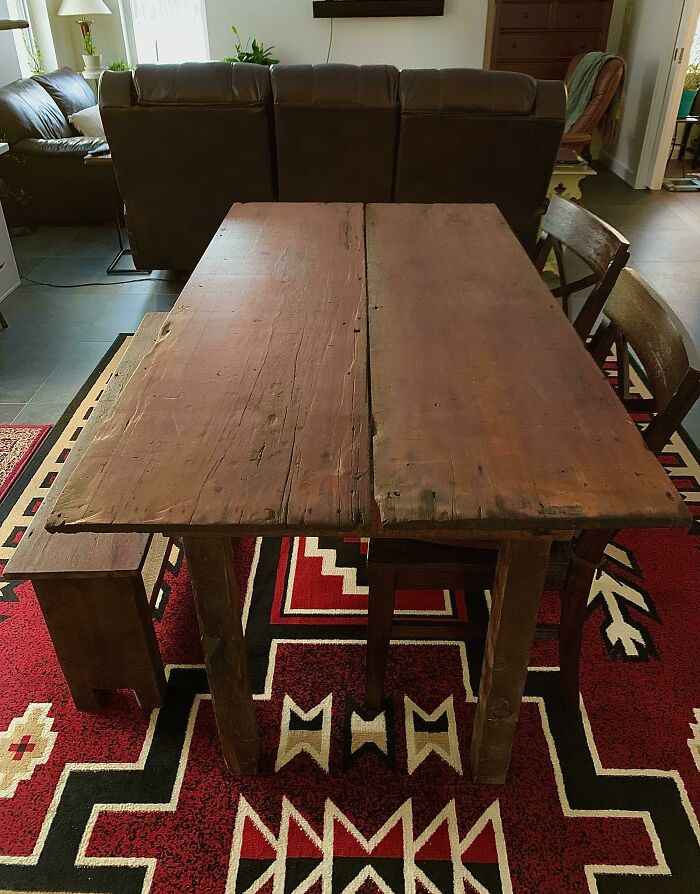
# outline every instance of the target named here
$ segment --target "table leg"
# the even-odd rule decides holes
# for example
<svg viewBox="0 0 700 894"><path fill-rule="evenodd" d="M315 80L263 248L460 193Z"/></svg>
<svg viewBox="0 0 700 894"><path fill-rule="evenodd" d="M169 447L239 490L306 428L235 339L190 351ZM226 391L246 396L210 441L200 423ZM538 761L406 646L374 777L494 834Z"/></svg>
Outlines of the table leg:
<svg viewBox="0 0 700 894"><path fill-rule="evenodd" d="M247 775L253 775L257 772L259 756L259 738L250 681L240 609L239 594L233 563L232 540L226 537L184 537L184 546L193 588L207 672L220 741L225 761L229 769Z"/></svg>
<svg viewBox="0 0 700 894"><path fill-rule="evenodd" d="M500 548L476 713L471 744L471 763L474 782L487 784L503 784L506 780L521 701L525 684L539 606L547 570L551 539L536 540L504 540Z"/></svg>

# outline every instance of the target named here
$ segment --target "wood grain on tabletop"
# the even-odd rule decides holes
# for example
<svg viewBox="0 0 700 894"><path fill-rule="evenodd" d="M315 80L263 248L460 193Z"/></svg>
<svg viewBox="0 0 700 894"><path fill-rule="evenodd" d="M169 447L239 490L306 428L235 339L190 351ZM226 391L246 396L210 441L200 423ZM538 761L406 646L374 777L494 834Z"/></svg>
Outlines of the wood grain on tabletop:
<svg viewBox="0 0 700 894"><path fill-rule="evenodd" d="M175 305L152 352L145 358L107 423L89 449L49 519L49 528L83 530L209 531L274 533L312 526L317 530L352 531L367 525L370 512L370 443L367 374L365 263L363 205L266 203L233 206Z"/></svg>
<svg viewBox="0 0 700 894"><path fill-rule="evenodd" d="M419 530L458 529L547 531L592 527L596 528L687 526L691 518L676 491L538 274L495 205L368 205L367 210L368 287L374 482L381 523L387 529Z"/></svg>
<svg viewBox="0 0 700 894"><path fill-rule="evenodd" d="M109 417L135 370L145 355L151 350L166 317L166 313L147 313L130 342L115 372L111 377L70 452L54 483L14 552L4 571L4 576L10 579L53 577L59 574L94 576L99 573L110 576L131 575L140 568L145 557L149 538L147 534L105 534L83 533L69 536L49 534L45 529L46 521L65 485L85 454L104 421Z"/></svg>

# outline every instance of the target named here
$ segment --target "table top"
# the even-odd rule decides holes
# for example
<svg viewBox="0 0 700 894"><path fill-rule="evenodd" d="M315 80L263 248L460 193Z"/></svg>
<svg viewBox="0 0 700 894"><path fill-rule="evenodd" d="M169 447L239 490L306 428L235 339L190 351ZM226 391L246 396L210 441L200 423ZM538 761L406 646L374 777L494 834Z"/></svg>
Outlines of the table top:
<svg viewBox="0 0 700 894"><path fill-rule="evenodd" d="M528 536L590 528L687 526L690 519L687 509L494 205L369 205L338 205L278 204L234 205L181 295L155 347L133 376L111 416L82 459L48 521L50 531L109 530L248 534L321 533L358 534L522 532ZM380 520L373 524L372 482Z"/></svg>
<svg viewBox="0 0 700 894"><path fill-rule="evenodd" d="M365 267L362 205L325 205L250 204L233 206L175 305L155 347L131 380L113 414L87 452L57 504L49 525L96 530L227 530L274 533L305 528L312 532L362 529L368 525L370 510Z"/></svg>
<svg viewBox="0 0 700 894"><path fill-rule="evenodd" d="M522 529L599 527L604 528L688 524L689 516L674 488L542 280L495 205L416 205L392 204L367 207L368 284L372 415L374 420L374 491L384 526L423 529L428 519L438 528Z"/></svg>

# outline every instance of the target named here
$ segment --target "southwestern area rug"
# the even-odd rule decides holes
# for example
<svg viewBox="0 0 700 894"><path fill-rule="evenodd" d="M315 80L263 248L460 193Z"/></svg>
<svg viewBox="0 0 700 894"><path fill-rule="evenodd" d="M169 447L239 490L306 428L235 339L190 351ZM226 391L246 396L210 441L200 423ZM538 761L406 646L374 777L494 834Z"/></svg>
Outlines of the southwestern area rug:
<svg viewBox="0 0 700 894"><path fill-rule="evenodd" d="M80 714L70 702L30 584L0 581L0 653L3 665L0 721L0 891L237 894L343 894L352 892L522 894L698 894L700 883L700 464L690 444L678 435L662 459L697 518L691 533L623 533L610 549L608 565L592 590L584 651L581 718L567 722L558 706L556 648L547 642L535 646L508 782L504 787L475 786L469 777L468 750L482 655L479 643L395 643L392 649L385 705L377 718L363 714L362 691L367 584L364 569L365 541L315 538L239 542L236 552L262 747L261 776L241 779L227 772L220 757L185 562L178 546L173 548L154 619L169 678L166 702L158 712L143 717L130 693L117 693L102 714ZM0 567L6 562L55 476L120 355L118 351L61 423L12 491L0 530ZM484 617L488 610L488 592L436 592L402 594L401 607L439 615ZM551 617L556 599L545 595L543 614Z"/></svg>
<svg viewBox="0 0 700 894"><path fill-rule="evenodd" d="M4 498L31 458L50 429L51 425L0 425L0 501Z"/></svg>

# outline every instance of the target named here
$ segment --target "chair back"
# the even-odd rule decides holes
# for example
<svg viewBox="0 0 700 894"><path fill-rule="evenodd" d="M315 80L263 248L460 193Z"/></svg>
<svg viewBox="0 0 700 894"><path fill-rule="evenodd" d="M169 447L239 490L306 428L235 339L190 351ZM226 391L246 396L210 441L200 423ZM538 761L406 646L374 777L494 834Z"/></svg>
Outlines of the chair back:
<svg viewBox="0 0 700 894"><path fill-rule="evenodd" d="M559 283L553 291L554 296L562 299L565 312L570 315L570 296L593 286L592 290L573 324L583 341L587 339L621 271L625 267L630 255L630 245L627 239L604 221L575 203L556 196L551 199L547 213L542 221L542 236L534 257L536 267L541 273L552 250L555 254ZM564 249L570 251L586 264L592 274L572 282L568 281L564 258Z"/></svg>
<svg viewBox="0 0 700 894"><path fill-rule="evenodd" d="M101 81L100 110L111 152L117 181L126 208L127 226L135 262L140 269L193 269L234 202L273 201L276 197L272 124L272 101L269 69L261 65L205 62L137 66L133 73L105 71Z"/></svg>
<svg viewBox="0 0 700 894"><path fill-rule="evenodd" d="M591 354L601 367L615 343L617 347L618 387L622 400L631 411L654 411L656 415L643 434L650 449L657 455L663 451L671 437L700 396L700 356L686 328L672 309L650 285L631 268L624 269L604 308L604 319L590 343ZM629 395L629 349L634 352L645 375L652 398L648 400Z"/></svg>
<svg viewBox="0 0 700 894"><path fill-rule="evenodd" d="M565 89L561 81L538 81L523 73L466 69L402 70L400 77L401 123L394 198L396 202L439 203L495 203L526 250L530 252L534 247L563 130L566 111Z"/></svg>
<svg viewBox="0 0 700 894"><path fill-rule="evenodd" d="M271 71L273 91L278 180L280 201L301 202L390 202L392 198L399 116L398 93L398 69L388 65L319 64L315 65L274 65Z"/></svg>
<svg viewBox="0 0 700 894"><path fill-rule="evenodd" d="M620 59L610 59L601 69L595 84L591 98L588 104L571 128L564 136L563 145L583 151L589 146L594 133L610 106L619 88L625 73L625 63ZM574 72L586 54L584 53L573 58L564 81L568 85Z"/></svg>

